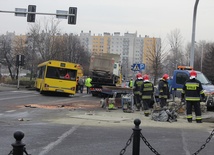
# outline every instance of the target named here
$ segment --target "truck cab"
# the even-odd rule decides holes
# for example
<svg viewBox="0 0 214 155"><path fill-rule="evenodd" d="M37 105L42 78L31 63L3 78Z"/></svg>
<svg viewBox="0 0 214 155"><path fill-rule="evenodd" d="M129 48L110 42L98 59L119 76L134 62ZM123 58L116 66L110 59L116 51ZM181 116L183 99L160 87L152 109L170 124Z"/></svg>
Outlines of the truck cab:
<svg viewBox="0 0 214 155"><path fill-rule="evenodd" d="M180 67L179 65L177 70L174 70L172 78L170 84L171 82L170 91L171 95L172 93L173 99L176 97L181 97L181 91L186 80L188 80L190 76L190 71L191 73L192 68L188 67L185 71L184 67ZM196 79L198 79L202 84L202 86L204 90L206 96L207 108L208 109L214 108L214 86L206 77L202 72L196 71L197 72L197 76Z"/></svg>

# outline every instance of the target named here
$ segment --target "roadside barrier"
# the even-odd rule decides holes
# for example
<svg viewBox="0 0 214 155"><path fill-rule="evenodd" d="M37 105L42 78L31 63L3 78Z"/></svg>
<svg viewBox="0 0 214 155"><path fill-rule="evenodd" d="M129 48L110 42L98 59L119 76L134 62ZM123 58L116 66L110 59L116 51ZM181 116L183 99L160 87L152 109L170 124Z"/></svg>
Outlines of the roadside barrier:
<svg viewBox="0 0 214 155"><path fill-rule="evenodd" d="M124 155L128 146L130 145L133 140L132 155L140 155L140 139L144 140L143 141L148 147L155 155L161 155L161 154L157 152L157 150L153 147L151 145L143 135L141 132L141 130L139 126L141 123L140 119L135 119L134 121L135 127L131 130L133 130L133 132L130 137L126 143L125 147L120 151L120 155ZM208 144L214 135L214 128L213 130L209 136L206 140L204 144L194 153L191 155L198 155L202 149L203 150L205 148L206 144Z"/></svg>
<svg viewBox="0 0 214 155"><path fill-rule="evenodd" d="M141 132L141 130L140 126L141 122L140 119L135 119L134 121L135 127L131 130L133 130L133 132L130 137L126 143L125 147L120 151L120 155L124 155L128 146L130 146L133 140L132 155L140 155L140 142L141 138L142 140L146 145L154 154L159 155L161 154L153 147L151 145L143 135ZM20 131L16 131L13 136L16 140L15 143L13 143L11 144L13 148L8 155L30 155L32 154L28 154L26 150L25 145L26 144L22 143L22 139L24 138L24 133ZM198 155L206 146L210 141L214 135L214 128L213 130L209 136L206 140L204 144L194 153L191 155Z"/></svg>

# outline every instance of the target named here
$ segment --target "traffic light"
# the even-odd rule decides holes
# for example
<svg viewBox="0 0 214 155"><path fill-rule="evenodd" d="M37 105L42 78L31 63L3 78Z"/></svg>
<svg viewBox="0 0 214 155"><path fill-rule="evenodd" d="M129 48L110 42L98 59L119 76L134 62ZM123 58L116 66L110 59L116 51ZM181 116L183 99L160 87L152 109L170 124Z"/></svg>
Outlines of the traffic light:
<svg viewBox="0 0 214 155"><path fill-rule="evenodd" d="M21 61L20 66L24 66L25 64L25 56L23 55L21 55Z"/></svg>
<svg viewBox="0 0 214 155"><path fill-rule="evenodd" d="M74 14L74 16L68 16L68 24L72 24L75 25L76 24L77 14L77 7L69 7L69 14Z"/></svg>
<svg viewBox="0 0 214 155"><path fill-rule="evenodd" d="M16 64L17 68L19 66L24 66L25 64L25 56L23 55L17 55L16 58Z"/></svg>
<svg viewBox="0 0 214 155"><path fill-rule="evenodd" d="M28 13L27 16L27 22L35 22L35 20L36 14ZM28 5L28 12L36 12L36 5Z"/></svg>

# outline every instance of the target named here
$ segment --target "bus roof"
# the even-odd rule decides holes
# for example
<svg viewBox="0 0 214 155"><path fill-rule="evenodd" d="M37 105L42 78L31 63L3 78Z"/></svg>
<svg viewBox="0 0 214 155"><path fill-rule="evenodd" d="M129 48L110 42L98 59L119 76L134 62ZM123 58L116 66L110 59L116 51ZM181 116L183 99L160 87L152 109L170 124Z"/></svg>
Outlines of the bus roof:
<svg viewBox="0 0 214 155"><path fill-rule="evenodd" d="M37 67L45 66L45 65L58 67L67 68L77 69L77 64L69 62L54 60L49 60L47 61L46 61L42 63L40 63Z"/></svg>

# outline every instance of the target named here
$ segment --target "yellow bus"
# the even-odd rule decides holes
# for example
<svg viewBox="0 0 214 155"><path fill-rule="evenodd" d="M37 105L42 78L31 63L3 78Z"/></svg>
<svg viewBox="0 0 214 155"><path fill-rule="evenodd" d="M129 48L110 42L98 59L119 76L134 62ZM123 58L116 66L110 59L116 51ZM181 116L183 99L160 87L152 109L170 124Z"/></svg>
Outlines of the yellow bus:
<svg viewBox="0 0 214 155"><path fill-rule="evenodd" d="M64 93L69 95L72 94L72 95L76 93L76 89L77 71L77 64L73 63L66 62L53 60L49 60L38 65L37 68L37 74L35 83L35 87L41 94L45 92L57 92Z"/></svg>
<svg viewBox="0 0 214 155"><path fill-rule="evenodd" d="M81 78L83 75L83 67L79 64L77 64L77 77Z"/></svg>

